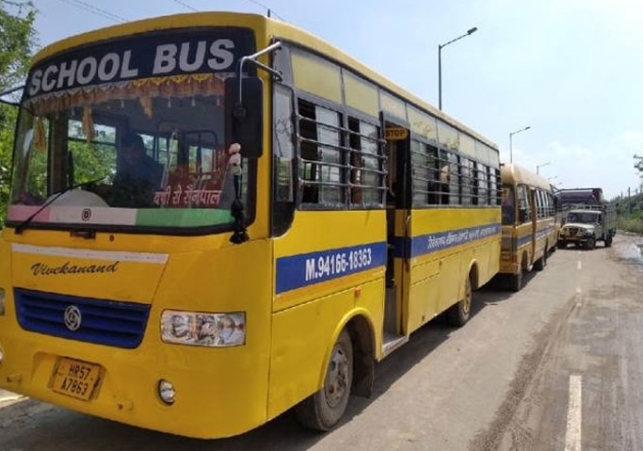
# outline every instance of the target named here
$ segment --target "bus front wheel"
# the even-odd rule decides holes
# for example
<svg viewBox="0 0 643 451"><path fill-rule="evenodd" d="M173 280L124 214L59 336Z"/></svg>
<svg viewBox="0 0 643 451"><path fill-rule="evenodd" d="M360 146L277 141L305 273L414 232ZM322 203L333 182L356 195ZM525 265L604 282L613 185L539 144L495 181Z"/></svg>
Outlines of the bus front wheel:
<svg viewBox="0 0 643 451"><path fill-rule="evenodd" d="M348 403L353 380L354 369L353 362L353 347L349 332L344 328L333 348L327 369L323 387L314 394L296 406L295 412L300 423L304 426L317 431L327 431L337 424L346 409Z"/></svg>

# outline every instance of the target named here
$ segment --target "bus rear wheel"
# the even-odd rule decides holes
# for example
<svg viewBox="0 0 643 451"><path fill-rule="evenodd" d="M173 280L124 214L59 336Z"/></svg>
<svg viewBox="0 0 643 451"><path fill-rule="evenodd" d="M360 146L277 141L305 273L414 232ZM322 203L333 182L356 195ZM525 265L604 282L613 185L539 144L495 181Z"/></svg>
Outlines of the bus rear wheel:
<svg viewBox="0 0 643 451"><path fill-rule="evenodd" d="M447 319L450 324L454 326L461 327L468 321L471 312L472 298L472 288L470 276L466 278L463 299L451 307L447 312Z"/></svg>
<svg viewBox="0 0 643 451"><path fill-rule="evenodd" d="M327 369L323 387L318 391L295 407L295 412L300 423L306 427L318 431L327 431L337 424L345 411L349 400L353 379L354 370L353 359L353 347L349 332L344 328L333 348Z"/></svg>
<svg viewBox="0 0 643 451"><path fill-rule="evenodd" d="M547 251L548 253L547 246L549 245L546 245L544 252L541 258L537 260L534 264L534 269L537 271L542 271L546 267L547 261Z"/></svg>
<svg viewBox="0 0 643 451"><path fill-rule="evenodd" d="M509 276L509 280L510 290L514 292L519 292L522 288L522 281L523 275L522 270L517 274L513 274Z"/></svg>

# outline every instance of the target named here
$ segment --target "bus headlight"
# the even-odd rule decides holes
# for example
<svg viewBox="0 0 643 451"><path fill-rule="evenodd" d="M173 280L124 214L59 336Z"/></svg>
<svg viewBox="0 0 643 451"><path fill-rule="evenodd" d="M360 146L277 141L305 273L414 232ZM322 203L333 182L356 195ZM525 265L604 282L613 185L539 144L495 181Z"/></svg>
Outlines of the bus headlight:
<svg viewBox="0 0 643 451"><path fill-rule="evenodd" d="M2 288L0 288L0 316L3 316L5 313L5 301L6 297L5 294L5 290Z"/></svg>
<svg viewBox="0 0 643 451"><path fill-rule="evenodd" d="M241 312L235 313L200 313L168 310L163 312L161 319L161 334L163 342L196 346L215 347L227 347L245 345L245 313Z"/></svg>

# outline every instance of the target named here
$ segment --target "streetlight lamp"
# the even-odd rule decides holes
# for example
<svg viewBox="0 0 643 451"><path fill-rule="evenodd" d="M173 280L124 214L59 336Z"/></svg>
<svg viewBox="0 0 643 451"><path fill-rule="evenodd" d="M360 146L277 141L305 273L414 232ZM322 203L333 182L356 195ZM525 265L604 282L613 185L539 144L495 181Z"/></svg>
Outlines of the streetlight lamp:
<svg viewBox="0 0 643 451"><path fill-rule="evenodd" d="M439 83L439 109L442 110L442 84L441 53L442 49L448 45L453 43L467 36L468 36L477 31L477 27L473 27L467 31L467 33L460 36L444 44L438 46L438 66L439 75L438 73Z"/></svg>
<svg viewBox="0 0 643 451"><path fill-rule="evenodd" d="M523 132L530 129L531 128L530 126L526 126L525 128L518 130L509 134L510 146L510 163L514 162L513 161L513 160L512 139L513 135Z"/></svg>
<svg viewBox="0 0 643 451"><path fill-rule="evenodd" d="M536 173L539 174L539 170L540 168L548 165L552 163L551 162L547 162L540 165L537 165L536 168Z"/></svg>

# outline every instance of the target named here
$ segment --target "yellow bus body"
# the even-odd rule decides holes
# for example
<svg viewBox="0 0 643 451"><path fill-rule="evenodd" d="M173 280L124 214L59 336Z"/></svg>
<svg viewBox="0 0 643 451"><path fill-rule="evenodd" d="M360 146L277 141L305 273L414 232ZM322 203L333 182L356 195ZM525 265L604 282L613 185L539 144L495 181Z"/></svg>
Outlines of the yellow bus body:
<svg viewBox="0 0 643 451"><path fill-rule="evenodd" d="M277 289L280 260L337 249L370 245L383 249L386 245L386 210L327 211L296 211L290 230L280 237L270 237L271 154L266 150L257 164L256 214L247 231L252 240L239 246L229 243L230 233L188 237L102 232L90 241L63 231L30 229L19 236L11 225L2 231L0 242L0 288L5 288L5 312L0 317L0 387L69 409L136 426L193 437L216 438L232 436L251 430L289 409L322 388L333 345L344 328L349 327L360 353L374 361L384 358L385 275L386 263L349 275L294 288ZM395 211L395 234L407 239L409 248L429 236L460 232L460 244L446 242L439 250L395 258L397 334L405 337L462 299L466 278L472 277L473 288L479 288L499 271L501 210L495 206L482 208L411 209ZM19 288L38 299L39 294L59 294L74 298L102 299L149 307L148 318L139 347L123 349L25 331L17 321L15 294ZM35 56L34 62L82 46L109 39L166 29L216 25L246 27L254 30L257 48L265 48L274 36L290 40L353 69L401 97L474 136L472 132L325 43L293 27L259 16L228 13L199 13L134 22L76 36L47 47ZM161 314L167 310L198 312L246 312L246 335L244 346L214 348L168 344L161 340ZM51 390L58 366L64 357L100 366L99 382L90 400L80 400ZM98 274L46 275L36 269L116 264L119 271ZM176 389L176 401L169 407L158 396L159 381L171 381ZM262 73L264 84L264 119L271 124L271 79ZM271 149L270 127L264 127L264 149Z"/></svg>
<svg viewBox="0 0 643 451"><path fill-rule="evenodd" d="M538 262L546 261L546 254L556 249L557 237L553 191L547 180L528 170L517 165L504 163L501 167L501 176L504 189L509 186L513 192L514 199L517 199L516 195L519 185L528 188L527 210L525 212L528 219L522 223L519 219L519 202L514 202L512 215L514 219L508 224L503 220L502 233L502 244L500 268L500 273L514 276L518 276ZM541 201L537 199L536 191L546 193L551 203L546 205L540 205Z"/></svg>

